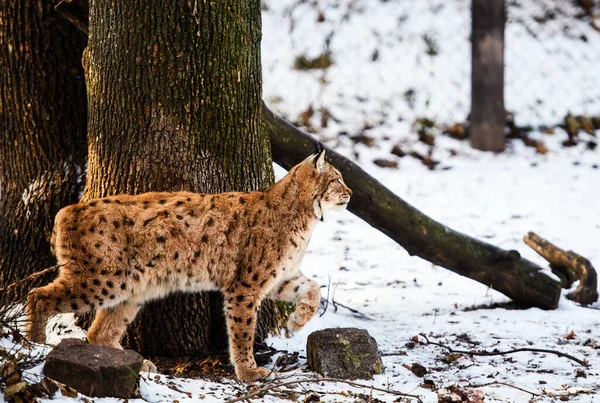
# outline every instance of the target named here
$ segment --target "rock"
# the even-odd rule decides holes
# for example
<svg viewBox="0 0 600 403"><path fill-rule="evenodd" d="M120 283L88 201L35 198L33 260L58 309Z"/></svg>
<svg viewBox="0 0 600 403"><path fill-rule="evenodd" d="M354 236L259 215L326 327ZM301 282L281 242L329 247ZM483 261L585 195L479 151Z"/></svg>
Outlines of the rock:
<svg viewBox="0 0 600 403"><path fill-rule="evenodd" d="M308 336L307 347L308 365L316 372L324 376L345 379L372 379L373 374L383 374L383 365L375 339L365 329L347 328L333 328L313 332Z"/></svg>
<svg viewBox="0 0 600 403"><path fill-rule="evenodd" d="M44 368L44 373L47 377L76 389L80 393L94 397L110 397L129 398L133 395L142 363L144 357L131 350L123 350L107 347L88 344L78 339L62 339L62 341L48 355Z"/></svg>

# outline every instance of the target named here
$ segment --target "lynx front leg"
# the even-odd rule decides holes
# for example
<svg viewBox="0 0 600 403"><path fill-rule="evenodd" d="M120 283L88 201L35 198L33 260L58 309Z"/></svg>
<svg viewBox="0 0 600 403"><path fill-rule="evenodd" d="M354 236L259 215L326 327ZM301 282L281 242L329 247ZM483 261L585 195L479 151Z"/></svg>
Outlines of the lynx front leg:
<svg viewBox="0 0 600 403"><path fill-rule="evenodd" d="M294 312L291 315L288 321L288 329L291 331L299 331L316 313L320 303L320 289L318 283L301 274L286 280L275 286L269 295L269 298L278 299L295 303L296 307Z"/></svg>
<svg viewBox="0 0 600 403"><path fill-rule="evenodd" d="M234 364L236 374L238 378L247 382L252 382L266 379L269 375L271 371L264 368L257 367L253 354L253 345L256 326L257 310L259 302L254 295L236 294L225 294L225 312L227 324L229 340L230 360Z"/></svg>

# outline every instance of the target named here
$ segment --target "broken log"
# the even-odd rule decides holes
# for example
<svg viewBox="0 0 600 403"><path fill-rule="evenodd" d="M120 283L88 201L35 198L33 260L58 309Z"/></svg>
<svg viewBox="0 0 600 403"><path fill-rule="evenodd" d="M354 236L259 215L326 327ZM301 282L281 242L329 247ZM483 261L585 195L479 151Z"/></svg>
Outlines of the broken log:
<svg viewBox="0 0 600 403"><path fill-rule="evenodd" d="M597 273L589 260L571 251L564 251L543 238L530 231L524 238L525 243L550 263L552 269L559 277L569 279L564 285L566 289L570 287L572 283L571 279L575 277L579 279L579 285L575 291L567 294L567 298L585 306L593 303L598 300L597 284Z"/></svg>
<svg viewBox="0 0 600 403"><path fill-rule="evenodd" d="M533 263L522 258L516 250L506 251L453 230L433 220L397 196L351 161L337 153L328 149L327 160L342 172L346 183L353 189L353 195L349 207L350 211L397 242L410 253L454 272L475 280L500 292L522 305L539 307L543 309L555 309L558 305L561 289L559 282L543 273L541 268ZM269 132L274 161L283 167L289 169L320 148L320 143L312 137L271 112L263 101L263 117ZM72 12L70 20L87 33L88 22L87 18L89 4L84 0L70 4L81 9L79 12Z"/></svg>
<svg viewBox="0 0 600 403"><path fill-rule="evenodd" d="M396 195L350 160L333 151L328 149L325 158L341 172L347 185L353 190L353 196L347 209L398 243L411 255L415 255L454 272L477 281L498 291L509 297L519 304L547 309L555 309L558 305L561 289L559 282L542 272L542 267L522 258L516 250L504 250L453 230L435 221L412 206ZM273 160L284 168L289 169L323 146L316 139L277 116L263 103L263 116L270 135Z"/></svg>

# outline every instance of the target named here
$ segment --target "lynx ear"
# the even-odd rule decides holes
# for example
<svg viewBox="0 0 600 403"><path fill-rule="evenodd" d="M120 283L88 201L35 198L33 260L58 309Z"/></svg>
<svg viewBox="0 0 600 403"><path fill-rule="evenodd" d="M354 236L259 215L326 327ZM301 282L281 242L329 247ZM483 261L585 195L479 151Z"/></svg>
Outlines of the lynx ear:
<svg viewBox="0 0 600 403"><path fill-rule="evenodd" d="M325 149L323 148L314 158L314 166L315 168L319 173L325 170Z"/></svg>

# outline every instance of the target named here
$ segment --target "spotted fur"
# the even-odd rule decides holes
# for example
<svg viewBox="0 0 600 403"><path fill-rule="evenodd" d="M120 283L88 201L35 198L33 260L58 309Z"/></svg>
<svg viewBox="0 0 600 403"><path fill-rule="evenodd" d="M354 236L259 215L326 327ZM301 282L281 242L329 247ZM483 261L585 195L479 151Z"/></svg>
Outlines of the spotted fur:
<svg viewBox="0 0 600 403"><path fill-rule="evenodd" d="M88 338L92 343L120 348L120 340L126 328L146 301L162 297L174 291L220 290L223 294L229 338L230 356L238 377L246 381L262 380L269 372L263 368L257 368L253 355L253 346L257 310L264 297L279 299L295 303L295 310L289 318L288 327L292 332L302 328L317 310L320 300L319 284L303 275L298 268L316 224L324 219L331 209L345 209L352 192L344 183L339 171L324 161L324 151L293 167L286 176L265 192L202 194L183 192L112 196L66 207L57 214L52 239L52 246L61 267L59 277L49 285L32 290L27 300L28 334L33 341L45 343L45 328L48 318L54 314L68 312L84 313L96 310L96 317L88 332Z"/></svg>

